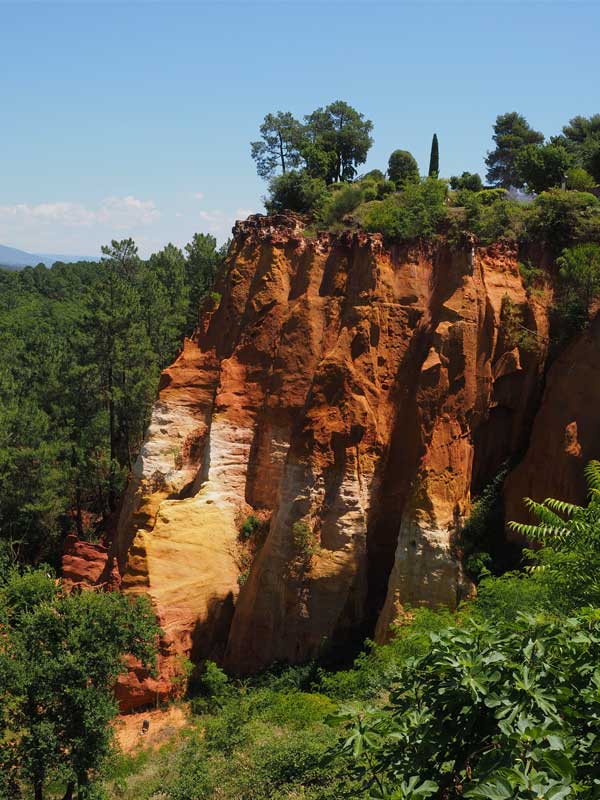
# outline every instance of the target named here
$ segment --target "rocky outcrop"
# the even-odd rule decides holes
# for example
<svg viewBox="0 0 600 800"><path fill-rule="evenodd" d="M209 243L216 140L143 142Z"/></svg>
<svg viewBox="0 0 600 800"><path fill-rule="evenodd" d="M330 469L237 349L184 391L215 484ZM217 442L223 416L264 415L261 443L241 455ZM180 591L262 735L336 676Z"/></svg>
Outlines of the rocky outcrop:
<svg viewBox="0 0 600 800"><path fill-rule="evenodd" d="M72 534L66 537L61 567L61 577L67 590L91 588L111 591L119 589L121 581L120 575L115 562L110 557L108 548L101 543L95 543L79 540L76 535Z"/></svg>
<svg viewBox="0 0 600 800"><path fill-rule="evenodd" d="M528 297L519 275L516 252L507 244L481 248L470 242L386 249L380 236L361 232L305 238L299 218L254 216L236 226L226 269L216 287L220 302L204 311L198 331L163 377L147 436L126 496L113 551L119 563L124 591L149 593L165 633L162 645L166 665L182 656L218 658L231 672L251 672L276 661L299 661L317 655L324 646L341 646L376 627L381 640L405 604L454 604L471 589L462 572L455 537L469 508L471 487L484 485L508 456L524 447L539 397L548 331L544 296ZM271 522L261 526L261 541L241 541L240 526L250 513Z"/></svg>
<svg viewBox="0 0 600 800"><path fill-rule="evenodd" d="M587 330L580 334L558 357L549 369L544 394L532 430L529 446L523 459L507 478L504 489L506 519L531 522L523 503L523 497L530 497L539 502L549 497L558 498L572 503L585 504L587 491L584 472L584 467L589 461L600 457L600 380L600 315L598 315Z"/></svg>

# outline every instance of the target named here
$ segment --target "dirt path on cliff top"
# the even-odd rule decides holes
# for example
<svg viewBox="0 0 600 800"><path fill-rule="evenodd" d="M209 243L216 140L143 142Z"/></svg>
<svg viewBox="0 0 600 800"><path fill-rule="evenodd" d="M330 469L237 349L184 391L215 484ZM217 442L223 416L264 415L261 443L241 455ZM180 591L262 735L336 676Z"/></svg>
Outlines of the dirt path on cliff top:
<svg viewBox="0 0 600 800"><path fill-rule="evenodd" d="M118 742L123 752L129 754L144 749L155 749L165 744L181 730L189 724L187 709L180 705L174 705L167 708L119 716L114 722L115 734ZM150 723L146 733L142 734L142 727L145 720Z"/></svg>

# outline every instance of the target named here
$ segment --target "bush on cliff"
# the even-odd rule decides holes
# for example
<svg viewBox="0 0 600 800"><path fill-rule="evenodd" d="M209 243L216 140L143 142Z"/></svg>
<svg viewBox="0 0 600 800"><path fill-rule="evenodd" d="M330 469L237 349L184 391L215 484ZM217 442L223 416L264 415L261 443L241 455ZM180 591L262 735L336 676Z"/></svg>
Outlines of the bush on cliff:
<svg viewBox="0 0 600 800"><path fill-rule="evenodd" d="M600 295L600 245L595 243L585 243L564 249L557 261L559 269L559 278L554 309L554 321L558 339L562 342L581 330L589 323L591 308Z"/></svg>
<svg viewBox="0 0 600 800"><path fill-rule="evenodd" d="M271 180L269 186L270 196L264 201L268 213L272 213L287 210L302 213L308 212L319 206L323 199L325 192L325 182L319 178L314 178L304 171L291 171Z"/></svg>
<svg viewBox="0 0 600 800"><path fill-rule="evenodd" d="M367 231L380 232L390 241L402 242L418 238L430 238L437 232L440 225L447 217L447 211L445 203L447 192L447 184L435 178L428 178L418 183L407 183L401 193L392 195L369 209L365 217L364 226Z"/></svg>

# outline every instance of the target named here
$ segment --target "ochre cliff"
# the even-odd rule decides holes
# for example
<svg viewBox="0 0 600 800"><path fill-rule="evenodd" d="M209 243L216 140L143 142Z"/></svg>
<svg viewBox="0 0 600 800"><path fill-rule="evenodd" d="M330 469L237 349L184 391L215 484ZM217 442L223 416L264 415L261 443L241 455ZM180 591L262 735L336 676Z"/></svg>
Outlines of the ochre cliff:
<svg viewBox="0 0 600 800"><path fill-rule="evenodd" d="M220 299L203 312L198 330L163 377L146 439L124 502L111 557L117 561L124 591L149 593L162 626L161 667L164 678L172 677L182 656L216 658L234 673L252 672L277 661L300 661L374 631L381 640L405 604L455 604L472 589L461 568L455 537L469 508L471 488L484 485L508 456L524 449L541 391L547 336L546 297L526 294L519 275L516 252L509 246L478 247L471 242L385 249L380 236L357 232L306 238L298 217L253 217L237 225L224 272L215 288ZM239 528L250 513L262 519L261 537L243 542ZM149 699L138 686L139 703ZM527 342L518 332L527 328Z"/></svg>
<svg viewBox="0 0 600 800"><path fill-rule="evenodd" d="M506 519L531 522L523 503L523 497L530 497L538 501L553 497L584 505L587 493L584 468L589 461L600 457L600 314L589 327L567 346L550 367L541 403L532 428L529 446L523 459L506 479L504 489Z"/></svg>

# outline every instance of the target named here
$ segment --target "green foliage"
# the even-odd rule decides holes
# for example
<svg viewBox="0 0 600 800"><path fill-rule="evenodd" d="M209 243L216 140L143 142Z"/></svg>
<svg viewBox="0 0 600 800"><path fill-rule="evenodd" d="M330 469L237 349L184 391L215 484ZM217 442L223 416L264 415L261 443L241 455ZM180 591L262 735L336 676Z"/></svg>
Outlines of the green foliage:
<svg viewBox="0 0 600 800"><path fill-rule="evenodd" d="M203 300L209 292L214 283L219 269L223 263L226 253L226 248L218 249L215 237L209 234L196 233L190 243L186 245L185 250L187 255L186 264L186 277L189 288L189 303L186 322L186 333L192 333L198 322L199 310ZM211 294L212 302L216 304L215 297Z"/></svg>
<svg viewBox="0 0 600 800"><path fill-rule="evenodd" d="M369 197L374 200L378 195L377 184L373 182L368 182L369 184L365 190L361 184L348 184L343 186L337 191L328 193L319 212L319 218L324 224L328 226L340 221L347 214L351 212L359 206L365 198L365 193L371 190L374 195Z"/></svg>
<svg viewBox="0 0 600 800"><path fill-rule="evenodd" d="M492 622L471 621L432 636L432 647L424 656L407 662L397 675L387 708L359 712L349 707L341 712L351 723L339 751L349 754L366 785L376 785L378 798L397 797L397 785L442 793L445 798L471 797L476 798L556 798L578 793L590 797L595 778L600 772L597 724L600 677L596 664L600 651L600 618L595 612L557 621L551 617L519 615L508 628L495 626Z"/></svg>
<svg viewBox="0 0 600 800"><path fill-rule="evenodd" d="M501 311L501 319L502 327L501 332L507 347L511 349L518 348L522 354L529 353L536 354L539 350L541 342L536 331L531 330L524 324L523 307L511 301L510 297L507 294L503 296Z"/></svg>
<svg viewBox="0 0 600 800"><path fill-rule="evenodd" d="M257 517L253 515L248 515L242 524L239 531L239 536L242 541L245 541L251 538L254 534L260 530L261 524Z"/></svg>
<svg viewBox="0 0 600 800"><path fill-rule="evenodd" d="M531 236L545 241L558 251L576 241L598 238L600 231L600 204L597 198L589 193L552 189L541 194L536 198L528 224L528 231Z"/></svg>
<svg viewBox="0 0 600 800"><path fill-rule="evenodd" d="M600 461L591 461L587 466L585 471L589 492L589 504L584 507L556 499L549 498L540 503L528 498L524 499L528 511L539 520L534 524L510 522L509 526L525 538L556 550L580 554L586 556L600 554Z"/></svg>
<svg viewBox="0 0 600 800"><path fill-rule="evenodd" d="M523 281L524 286L528 289L534 289L542 286L545 280L545 274L544 270L533 265L531 261L527 261L525 262L519 262L519 272Z"/></svg>
<svg viewBox="0 0 600 800"><path fill-rule="evenodd" d="M47 783L57 779L79 786L81 797L92 796L90 785L110 753L112 734L110 722L117 712L113 689L116 678L125 668L123 656L129 652L148 666L154 663L154 644L158 631L150 603L144 597L134 601L118 593L87 592L64 595L44 569L19 575L14 572L0 591L0 676L2 680L3 705L0 714L0 739L3 743L0 768L9 764L21 783L32 786L40 798Z"/></svg>
<svg viewBox="0 0 600 800"><path fill-rule="evenodd" d="M528 211L526 206L508 198L504 190L484 190L480 192L473 192L466 190L459 191L455 199L456 204L465 208L466 228L475 233L483 244L487 244L502 238L516 241L524 236Z"/></svg>
<svg viewBox="0 0 600 800"><path fill-rule="evenodd" d="M574 191L583 192L588 192L594 188L596 182L592 176L584 169L580 167L572 167L566 172L567 180L567 188Z"/></svg>
<svg viewBox="0 0 600 800"><path fill-rule="evenodd" d="M478 173L463 172L461 176L452 176L450 179L450 187L454 190L462 190L464 189L475 192L479 192L483 190L483 183L481 177Z"/></svg>
<svg viewBox="0 0 600 800"><path fill-rule="evenodd" d="M2 552L22 563L43 559L58 563L65 535L74 529L80 537L97 538L106 526L140 447L160 372L176 356L184 334L191 332L197 323L198 306L211 285L223 257L213 237L196 235L184 254L171 244L143 262L132 239L112 242L100 263L56 264L50 269L42 266L12 273L0 272L0 539Z"/></svg>
<svg viewBox="0 0 600 800"><path fill-rule="evenodd" d="M552 142L565 147L571 155L576 165L589 173L596 182L600 181L600 114L596 114L588 118L579 115L570 120L569 124L563 127L562 134L552 138ZM582 191L592 187L586 186L578 189Z"/></svg>
<svg viewBox="0 0 600 800"><path fill-rule="evenodd" d="M320 178L313 178L307 172L292 171L272 179L269 185L269 198L264 202L269 213L288 210L299 212L307 212L319 206L325 196L325 182Z"/></svg>
<svg viewBox="0 0 600 800"><path fill-rule="evenodd" d="M557 144L550 143L542 145L530 144L520 148L515 159L515 168L520 178L520 182L526 185L529 191L539 193L546 191L554 187L559 187L565 179L568 170L572 165L573 160L567 149Z"/></svg>
<svg viewBox="0 0 600 800"><path fill-rule="evenodd" d="M371 700L387 690L391 681L405 662L412 658L421 656L431 648L431 635L442 631L454 622L454 615L447 609L441 608L436 610L420 608L410 612L404 621L393 626L393 634L385 645L378 645L367 640L365 650L356 659L352 669L335 672L320 670L318 685L320 691L333 698L341 700Z"/></svg>
<svg viewBox="0 0 600 800"><path fill-rule="evenodd" d="M478 580L488 573L491 561L490 552L496 557L496 562L500 562L498 550L498 543L503 542L504 516L502 497L502 491L505 479L508 472L508 465L504 464L492 480L486 485L481 493L473 502L470 514L462 528L459 539L463 560L472 578Z"/></svg>
<svg viewBox="0 0 600 800"><path fill-rule="evenodd" d="M261 140L251 143L251 154L256 163L259 176L266 179L272 179L276 174L278 168L283 174L292 169L297 169L300 165L301 157L300 152L305 134L301 123L295 119L291 113L281 111L274 114L267 114L260 128Z"/></svg>
<svg viewBox="0 0 600 800"><path fill-rule="evenodd" d="M343 101L336 101L323 108L318 108L305 118L306 124L305 128L307 141L306 150L307 167L313 176L323 178L328 183L352 180L356 175L356 167L365 162L372 143L371 133L373 126L371 121L365 119L364 115ZM320 166L319 172L315 172L314 167L317 162Z"/></svg>
<svg viewBox="0 0 600 800"><path fill-rule="evenodd" d="M517 157L522 148L530 144L541 144L544 139L543 134L532 129L524 117L516 112L510 112L498 116L494 125L494 132L493 139L496 145L495 149L486 156L487 174L487 180L492 184L506 188L523 186L523 182L516 163Z"/></svg>
<svg viewBox="0 0 600 800"><path fill-rule="evenodd" d="M260 129L262 140L251 143L251 151L260 176L271 181L271 195L284 192L283 185L276 182L277 170L281 171L280 178L298 170L308 178L324 180L327 184L355 179L357 166L365 162L371 143L372 122L344 101L336 101L323 108L319 108L305 117L305 123L301 124L288 112L267 115ZM300 211L309 209L285 205L280 207Z"/></svg>
<svg viewBox="0 0 600 800"><path fill-rule="evenodd" d="M433 135L431 147L428 173L428 177L433 178L438 178L439 174L439 147L437 134L435 132Z"/></svg>
<svg viewBox="0 0 600 800"><path fill-rule="evenodd" d="M292 527L292 537L294 545L299 551L303 558L309 559L319 552L318 539L315 533L305 521L296 521Z"/></svg>
<svg viewBox="0 0 600 800"><path fill-rule="evenodd" d="M393 181L397 188L400 188L407 182L419 181L419 169L416 161L409 151L401 150L394 150L389 158L387 175L391 181Z"/></svg>
<svg viewBox="0 0 600 800"><path fill-rule="evenodd" d="M587 325L592 304L600 295L600 245L593 243L577 244L570 248L565 248L557 260L560 281L555 306L559 335L565 338L580 330Z"/></svg>
<svg viewBox="0 0 600 800"><path fill-rule="evenodd" d="M370 209L365 218L365 227L367 231L380 232L390 241L406 241L420 237L431 238L437 231L441 223L446 219L447 213L445 202L447 187L445 183L431 177L418 183L407 183L401 194L390 196Z"/></svg>

